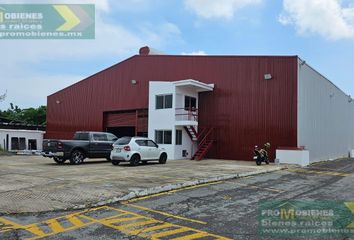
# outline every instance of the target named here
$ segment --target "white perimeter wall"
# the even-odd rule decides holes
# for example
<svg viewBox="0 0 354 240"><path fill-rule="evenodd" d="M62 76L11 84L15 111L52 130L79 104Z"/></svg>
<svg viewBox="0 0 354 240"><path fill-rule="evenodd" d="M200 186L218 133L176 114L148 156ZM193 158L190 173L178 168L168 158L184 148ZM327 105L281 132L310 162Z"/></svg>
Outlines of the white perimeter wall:
<svg viewBox="0 0 354 240"><path fill-rule="evenodd" d="M343 92L328 80L309 66L305 64L301 66L301 59L299 59L298 72L298 146L305 146L309 151L310 162L332 159L348 155L351 149L354 149L354 101L348 102L349 97Z"/></svg>
<svg viewBox="0 0 354 240"><path fill-rule="evenodd" d="M6 137L7 133L9 136L9 140L8 144L9 148L8 150L11 151L11 139L12 137L21 138L25 138L26 140L26 150L28 150L28 140L31 139L36 139L37 141L37 150L42 150L43 136L45 132L44 131L28 130L18 130L4 129L0 129L0 146L4 149L5 149L5 145Z"/></svg>

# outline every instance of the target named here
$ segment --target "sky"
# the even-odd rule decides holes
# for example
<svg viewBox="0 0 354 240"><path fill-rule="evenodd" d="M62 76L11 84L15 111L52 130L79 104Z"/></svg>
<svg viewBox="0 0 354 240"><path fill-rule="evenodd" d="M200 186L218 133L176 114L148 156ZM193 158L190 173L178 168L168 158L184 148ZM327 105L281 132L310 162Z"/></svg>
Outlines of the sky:
<svg viewBox="0 0 354 240"><path fill-rule="evenodd" d="M354 97L354 0L65 0L29 0L25 1L9 0L0 0L3 3L92 3L96 5L96 38L92 40L0 40L0 95L7 91L7 97L0 105L0 109L8 109L10 102L22 108L35 107L46 104L46 97L55 92L138 53L140 47L149 46L170 54L221 55L297 55L348 94Z"/></svg>

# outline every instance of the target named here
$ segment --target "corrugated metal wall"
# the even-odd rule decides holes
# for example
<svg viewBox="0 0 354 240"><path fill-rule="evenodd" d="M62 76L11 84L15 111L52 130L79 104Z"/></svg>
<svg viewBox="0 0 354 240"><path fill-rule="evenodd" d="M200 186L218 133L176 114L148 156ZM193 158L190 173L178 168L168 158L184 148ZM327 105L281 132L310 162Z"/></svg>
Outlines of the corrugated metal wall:
<svg viewBox="0 0 354 240"><path fill-rule="evenodd" d="M211 56L184 56L152 55L148 56L135 56L124 61L48 97L47 132L46 138L71 138L75 130L103 130L103 112L148 108L148 81L175 81L185 79L194 79L207 83L216 83L215 92L207 93L201 93L199 105L199 118L200 126L217 126L217 143L209 157L224 159L251 159L253 146L269 141L273 144L272 158L274 154L274 150L276 146L297 147L297 56L282 57ZM264 73L269 73L273 75L273 80L264 80ZM133 85L130 80L136 80L137 84Z"/></svg>
<svg viewBox="0 0 354 240"><path fill-rule="evenodd" d="M310 151L310 161L326 160L348 155L350 149L354 149L354 101L350 101L349 95L347 95L324 77L306 64L301 66L301 60L299 63L299 84L298 109L298 142L299 146L304 146Z"/></svg>

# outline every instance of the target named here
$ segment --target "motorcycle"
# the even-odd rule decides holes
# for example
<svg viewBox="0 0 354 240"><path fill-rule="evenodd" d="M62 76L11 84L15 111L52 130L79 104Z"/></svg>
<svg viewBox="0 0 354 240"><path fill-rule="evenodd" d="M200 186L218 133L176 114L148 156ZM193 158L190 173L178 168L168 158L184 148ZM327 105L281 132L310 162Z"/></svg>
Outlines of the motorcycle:
<svg viewBox="0 0 354 240"><path fill-rule="evenodd" d="M261 165L263 161L264 162L267 164L269 164L268 151L267 153L266 147L261 149L258 148L258 146L255 146L254 150L254 154L253 158L256 162L257 165Z"/></svg>

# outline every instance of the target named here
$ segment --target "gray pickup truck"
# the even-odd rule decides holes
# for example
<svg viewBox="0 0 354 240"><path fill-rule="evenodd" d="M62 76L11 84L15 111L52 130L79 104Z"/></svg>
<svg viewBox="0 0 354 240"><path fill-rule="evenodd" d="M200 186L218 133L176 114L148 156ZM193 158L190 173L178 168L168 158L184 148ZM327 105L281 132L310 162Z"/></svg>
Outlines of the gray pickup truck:
<svg viewBox="0 0 354 240"><path fill-rule="evenodd" d="M69 159L71 164L81 164L85 158L105 158L110 161L110 154L112 149L112 145L118 138L114 135L110 133L100 132L76 132L74 136L73 140L63 140L45 139L43 142L43 147L42 156L52 158L56 163L61 164L65 163L65 161Z"/></svg>

